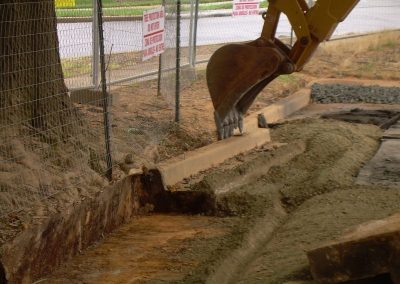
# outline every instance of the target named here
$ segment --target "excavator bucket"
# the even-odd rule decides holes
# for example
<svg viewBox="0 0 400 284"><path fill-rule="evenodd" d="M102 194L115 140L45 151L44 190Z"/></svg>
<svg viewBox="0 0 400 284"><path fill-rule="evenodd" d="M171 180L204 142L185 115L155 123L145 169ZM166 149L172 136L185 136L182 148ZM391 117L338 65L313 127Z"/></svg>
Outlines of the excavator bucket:
<svg viewBox="0 0 400 284"><path fill-rule="evenodd" d="M241 133L243 129L243 116L249 108L261 90L280 74L289 74L296 71L300 71L312 56L320 43L330 38L338 24L345 19L350 12L360 0L343 0L339 1L329 0L317 0L314 5L309 7L304 0L269 0L268 10L262 14L264 24L260 38L251 42L240 44L229 44L217 50L210 59L207 69L207 84L215 110L214 115L219 139L223 139L233 135L234 129L239 128ZM296 40L292 47L288 47L275 37L281 12L286 15L296 36Z"/></svg>
<svg viewBox="0 0 400 284"><path fill-rule="evenodd" d="M239 132L243 132L243 116L255 99L258 93L271 81L281 74L289 73L293 72L294 67L287 58L287 50L282 50L281 47L271 42L260 39L252 42L241 44L230 44L222 47L215 52L210 59L207 68L207 82L210 95L215 109L214 116L219 139L223 139L232 136L235 129L239 128Z"/></svg>

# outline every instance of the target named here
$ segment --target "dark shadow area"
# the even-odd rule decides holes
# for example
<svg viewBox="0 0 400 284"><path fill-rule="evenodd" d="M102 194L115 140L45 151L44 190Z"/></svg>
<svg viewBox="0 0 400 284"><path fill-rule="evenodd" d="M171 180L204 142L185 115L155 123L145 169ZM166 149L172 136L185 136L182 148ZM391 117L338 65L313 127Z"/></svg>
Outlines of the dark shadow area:
<svg viewBox="0 0 400 284"><path fill-rule="evenodd" d="M394 284L394 283L391 278L390 274L382 274L372 278L357 280L345 282L342 284Z"/></svg>
<svg viewBox="0 0 400 284"><path fill-rule="evenodd" d="M0 263L0 284L7 284L6 273L2 263Z"/></svg>
<svg viewBox="0 0 400 284"><path fill-rule="evenodd" d="M368 124L372 124L378 126L383 129L387 129L394 124L400 119L400 113L395 111L385 110L364 110L356 108L350 111L346 111L335 113L322 115L321 117L327 119L334 119L343 121L351 123Z"/></svg>
<svg viewBox="0 0 400 284"><path fill-rule="evenodd" d="M144 191L140 195L140 206L146 206L146 204L151 204L154 208L154 212L163 213L201 214L200 213L211 215L215 213L216 203L216 199L215 194L211 191L184 190L174 191L166 190L163 184L161 175L158 170L150 170L141 176L141 181Z"/></svg>

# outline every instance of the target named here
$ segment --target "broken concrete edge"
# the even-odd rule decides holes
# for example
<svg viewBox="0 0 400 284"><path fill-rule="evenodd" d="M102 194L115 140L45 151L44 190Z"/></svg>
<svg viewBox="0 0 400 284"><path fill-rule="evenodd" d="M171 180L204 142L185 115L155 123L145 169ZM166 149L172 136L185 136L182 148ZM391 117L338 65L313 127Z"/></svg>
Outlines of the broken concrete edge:
<svg viewBox="0 0 400 284"><path fill-rule="evenodd" d="M193 151L185 153L182 157L172 159L158 165L158 168L162 175L165 186L172 186L181 181L200 172L216 166L222 163L228 159L270 142L270 134L268 129L260 129L260 130L248 133L241 136L237 136L211 144Z"/></svg>
<svg viewBox="0 0 400 284"><path fill-rule="evenodd" d="M268 124L278 122L285 119L289 116L302 109L310 104L311 96L311 88L302 88L291 95L281 100L246 117L245 129L248 131L253 131L258 127L257 120L257 116L262 113L266 119Z"/></svg>
<svg viewBox="0 0 400 284"><path fill-rule="evenodd" d="M344 235L338 240L313 249L307 252L311 273L314 279L318 283L332 284L355 280L365 279L386 273L392 273L392 277L398 277L398 262L397 257L400 252L400 214L395 214L385 219L372 221L352 228L349 232Z"/></svg>
<svg viewBox="0 0 400 284"><path fill-rule="evenodd" d="M79 203L72 206L61 212L43 220L40 224L36 224L22 232L15 238L1 247L0 267L0 283L31 283L52 272L58 266L78 254L84 249L102 239L104 236L130 220L136 215L142 214L148 203L152 203L157 194L161 194L165 191L162 185L160 174L156 170L152 170L146 175L135 175L126 177L113 185L109 186L92 198L86 199ZM4 273L4 279L1 279L2 269Z"/></svg>

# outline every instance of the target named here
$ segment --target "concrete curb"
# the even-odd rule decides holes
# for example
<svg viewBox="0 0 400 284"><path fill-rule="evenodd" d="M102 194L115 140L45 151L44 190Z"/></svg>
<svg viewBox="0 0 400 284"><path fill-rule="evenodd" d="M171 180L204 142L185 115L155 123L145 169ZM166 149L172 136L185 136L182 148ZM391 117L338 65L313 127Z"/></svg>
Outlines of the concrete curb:
<svg viewBox="0 0 400 284"><path fill-rule="evenodd" d="M162 175L164 184L170 186L175 184L182 180L200 172L218 165L226 160L244 152L251 150L270 141L269 129L259 129L261 130L248 133L241 136L237 136L226 139L184 154L183 157L173 159L159 165L158 168Z"/></svg>
<svg viewBox="0 0 400 284"><path fill-rule="evenodd" d="M255 148L271 141L269 130L264 128L258 128L257 114L262 113L266 118L268 123L273 123L283 119L308 105L310 101L310 89L301 89L292 95L257 112L245 118L245 134L242 136L235 136L189 152L181 156L164 162L159 165L158 169L161 173L165 186L171 186L189 177L207 169L214 167L228 159L244 152L249 151Z"/></svg>
<svg viewBox="0 0 400 284"><path fill-rule="evenodd" d="M254 131L254 128L258 127L258 120L257 118L258 114L262 114L266 117L267 123L275 123L289 116L303 108L309 105L311 97L311 88L303 88L289 96L263 109L252 114L246 118L245 128L249 131Z"/></svg>
<svg viewBox="0 0 400 284"><path fill-rule="evenodd" d="M327 84L331 84L335 83L342 84L356 84L369 85L373 84L385 86L398 86L400 83L396 81L391 81L369 80L331 78L333 79L320 79L312 81L304 88L301 89L289 96L263 109L255 112L245 118L245 135L241 136L236 136L195 150L184 154L180 157L174 158L159 164L158 169L161 173L165 186L171 186L187 178L200 172L218 165L226 160L244 152L254 149L254 148L271 141L268 129L258 128L258 114L263 114L268 123L275 123L280 121L309 105L311 100L311 87L314 83ZM138 173L133 170L131 173Z"/></svg>

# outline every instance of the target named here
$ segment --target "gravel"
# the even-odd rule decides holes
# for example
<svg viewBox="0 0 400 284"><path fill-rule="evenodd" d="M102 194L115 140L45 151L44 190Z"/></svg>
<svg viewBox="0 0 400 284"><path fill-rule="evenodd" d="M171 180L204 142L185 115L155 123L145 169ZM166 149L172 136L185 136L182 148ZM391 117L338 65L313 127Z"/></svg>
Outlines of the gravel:
<svg viewBox="0 0 400 284"><path fill-rule="evenodd" d="M311 96L314 103L326 104L331 103L366 103L389 104L396 104L400 103L400 88L396 87L384 87L376 85L372 86L350 85L338 84L314 84L312 87Z"/></svg>

